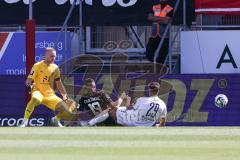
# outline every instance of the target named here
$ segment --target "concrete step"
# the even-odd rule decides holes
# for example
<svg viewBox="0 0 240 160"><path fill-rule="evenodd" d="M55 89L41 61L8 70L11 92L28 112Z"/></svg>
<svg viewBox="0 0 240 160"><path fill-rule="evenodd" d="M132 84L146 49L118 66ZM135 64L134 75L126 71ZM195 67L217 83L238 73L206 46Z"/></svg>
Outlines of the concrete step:
<svg viewBox="0 0 240 160"><path fill-rule="evenodd" d="M87 68L91 68L91 73L93 73L99 71L99 68L102 68L102 73L110 73L108 72L121 73L126 72L127 70L132 72L136 71L137 72L141 71L142 72L153 73L158 72L159 69L154 68L154 63L149 61L142 53L137 53L111 54L111 55L104 53L105 54L97 53L88 53L85 58L82 58L77 61L74 65L76 69L76 72L80 72L81 73L85 72ZM180 60L180 55L173 55L172 60L172 69L173 67L175 73L179 72ZM157 68L164 68L162 71L167 72L168 63L168 59L167 62L165 66L161 64L157 64L155 66L157 65ZM93 58L91 57L92 55L97 56L97 58Z"/></svg>

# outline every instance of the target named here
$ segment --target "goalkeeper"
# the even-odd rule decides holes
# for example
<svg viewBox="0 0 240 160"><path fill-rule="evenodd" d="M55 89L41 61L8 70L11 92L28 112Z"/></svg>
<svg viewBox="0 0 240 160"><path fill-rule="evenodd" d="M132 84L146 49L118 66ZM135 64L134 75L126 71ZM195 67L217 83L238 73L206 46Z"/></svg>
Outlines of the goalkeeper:
<svg viewBox="0 0 240 160"><path fill-rule="evenodd" d="M60 119L68 119L73 116L72 115L65 102L69 99L68 98L65 88L60 78L60 72L58 66L54 63L56 56L56 50L53 48L46 48L45 55L45 59L41 61L34 64L30 73L27 78L26 82L25 83L26 86L32 89L31 92L31 98L27 105L25 110L23 122L21 123L20 127L24 127L28 125L28 120L34 110L36 106L42 104L46 106L50 109L58 112L57 116L52 121L54 125L61 127ZM55 82L56 86L60 93L62 97L62 99L56 95L53 88Z"/></svg>

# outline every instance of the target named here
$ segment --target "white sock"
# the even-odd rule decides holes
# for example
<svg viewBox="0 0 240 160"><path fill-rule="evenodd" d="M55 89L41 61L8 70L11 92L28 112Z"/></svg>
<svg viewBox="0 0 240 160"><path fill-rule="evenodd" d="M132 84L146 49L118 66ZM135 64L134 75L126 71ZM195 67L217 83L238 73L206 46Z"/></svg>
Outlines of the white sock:
<svg viewBox="0 0 240 160"><path fill-rule="evenodd" d="M23 127L24 127L28 125L28 119L23 119L21 124L18 126Z"/></svg>
<svg viewBox="0 0 240 160"><path fill-rule="evenodd" d="M28 123L28 119L23 119L24 124L27 125Z"/></svg>
<svg viewBox="0 0 240 160"><path fill-rule="evenodd" d="M108 112L106 113L107 112L104 112L100 113L100 114L96 116L87 123L91 126L92 126L97 124L106 120L109 116Z"/></svg>
<svg viewBox="0 0 240 160"><path fill-rule="evenodd" d="M60 121L60 119L56 116L55 116L51 119L57 120L55 121Z"/></svg>

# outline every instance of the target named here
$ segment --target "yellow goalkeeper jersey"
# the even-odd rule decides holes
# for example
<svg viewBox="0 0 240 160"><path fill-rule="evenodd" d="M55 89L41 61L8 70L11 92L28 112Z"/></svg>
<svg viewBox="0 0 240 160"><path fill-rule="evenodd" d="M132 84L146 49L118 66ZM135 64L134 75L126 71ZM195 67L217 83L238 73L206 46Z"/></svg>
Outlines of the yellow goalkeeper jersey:
<svg viewBox="0 0 240 160"><path fill-rule="evenodd" d="M52 64L48 65L42 61L41 61L34 64L30 73L28 76L28 78L32 79L34 84L32 92L36 91L40 91L43 95L44 96L50 96L55 94L54 91L54 82L55 80L60 78L60 72L58 67L56 64Z"/></svg>

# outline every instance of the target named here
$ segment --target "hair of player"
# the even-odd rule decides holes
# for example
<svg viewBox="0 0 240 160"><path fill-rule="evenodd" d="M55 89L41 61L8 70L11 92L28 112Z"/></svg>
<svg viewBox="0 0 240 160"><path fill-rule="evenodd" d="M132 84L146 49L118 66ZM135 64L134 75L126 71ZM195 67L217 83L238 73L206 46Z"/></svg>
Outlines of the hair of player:
<svg viewBox="0 0 240 160"><path fill-rule="evenodd" d="M84 80L84 85L89 86L93 83L95 83L94 79L90 78L88 78Z"/></svg>
<svg viewBox="0 0 240 160"><path fill-rule="evenodd" d="M149 85L149 91L150 95L158 95L159 90L160 88L160 84L157 82L153 82L149 83L148 87Z"/></svg>
<svg viewBox="0 0 240 160"><path fill-rule="evenodd" d="M56 52L56 50L55 49L51 47L48 47L46 48L45 49L46 52L52 51L50 52Z"/></svg>

